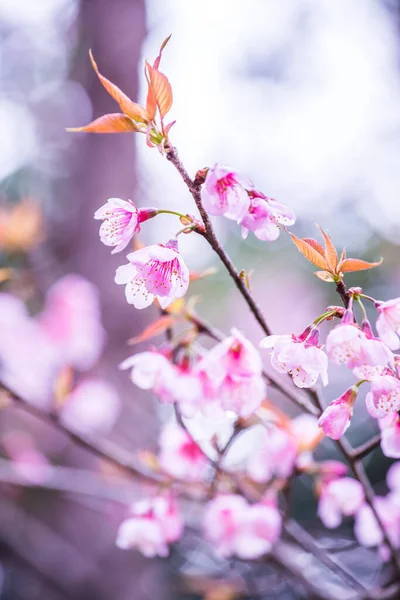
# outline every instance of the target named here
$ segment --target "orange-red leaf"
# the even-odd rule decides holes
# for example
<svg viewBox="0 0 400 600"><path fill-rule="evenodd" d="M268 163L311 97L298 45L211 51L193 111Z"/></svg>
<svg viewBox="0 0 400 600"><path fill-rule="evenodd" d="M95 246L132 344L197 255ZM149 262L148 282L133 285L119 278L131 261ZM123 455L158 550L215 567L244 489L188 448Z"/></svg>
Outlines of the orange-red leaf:
<svg viewBox="0 0 400 600"><path fill-rule="evenodd" d="M150 339L162 333L172 326L175 321L175 317L171 315L162 315L159 319L152 323L143 330L141 334L129 340L128 343L131 345L137 344Z"/></svg>
<svg viewBox="0 0 400 600"><path fill-rule="evenodd" d="M158 70L160 62L162 54L162 52L169 41L172 35L171 33L163 42L160 48L159 54L155 60L153 64L153 68Z"/></svg>
<svg viewBox="0 0 400 600"><path fill-rule="evenodd" d="M149 89L152 88L155 100L160 113L162 119L169 111L172 105L173 98L171 86L166 76L146 62L146 66L148 75Z"/></svg>
<svg viewBox="0 0 400 600"><path fill-rule="evenodd" d="M303 241L307 242L310 245L320 254L324 257L325 256L325 252L323 247L318 241L313 239L314 238L303 238Z"/></svg>
<svg viewBox="0 0 400 600"><path fill-rule="evenodd" d="M308 241L297 238L294 234L290 234L294 243L298 249L303 255L309 261L316 266L324 270L328 268L325 258L312 246Z"/></svg>
<svg viewBox="0 0 400 600"><path fill-rule="evenodd" d="M333 244L329 235L324 232L322 228L319 225L318 227L324 238L325 242L325 247L324 254L328 265L331 271L335 272L338 262L338 258L336 250Z"/></svg>
<svg viewBox="0 0 400 600"><path fill-rule="evenodd" d="M138 104L134 102L114 84L102 75L100 73L91 51L90 49L89 53L91 62L94 69L102 84L115 101L118 103L123 113L124 113L133 119L140 122L147 122L148 118L145 109Z"/></svg>
<svg viewBox="0 0 400 600"><path fill-rule="evenodd" d="M102 116L85 126L81 127L67 129L68 132L78 132L101 133L118 133L135 132L139 131L138 126L128 117L120 113L114 113Z"/></svg>
<svg viewBox="0 0 400 600"><path fill-rule="evenodd" d="M376 267L381 265L383 261L383 258L380 259L380 261L372 263L358 259L349 258L344 260L339 266L341 273L348 272L353 272L365 270Z"/></svg>
<svg viewBox="0 0 400 600"><path fill-rule="evenodd" d="M317 271L313 274L323 281L328 282L334 282L334 279L332 275L327 271Z"/></svg>

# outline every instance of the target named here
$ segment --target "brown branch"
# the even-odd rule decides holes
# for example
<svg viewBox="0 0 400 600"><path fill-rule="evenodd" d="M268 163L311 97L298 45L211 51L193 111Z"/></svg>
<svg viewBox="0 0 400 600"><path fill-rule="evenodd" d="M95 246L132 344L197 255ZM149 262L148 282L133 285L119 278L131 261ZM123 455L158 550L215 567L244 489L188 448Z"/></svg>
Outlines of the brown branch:
<svg viewBox="0 0 400 600"><path fill-rule="evenodd" d="M30 414L43 422L52 426L60 432L69 437L72 442L99 458L107 461L119 469L144 481L158 484L166 481L165 478L145 469L136 461L131 452L120 447L109 440L91 436L84 437L68 429L61 423L57 414L53 412L46 412L27 402L5 384L0 381L0 390L4 390L14 403L25 412Z"/></svg>
<svg viewBox="0 0 400 600"><path fill-rule="evenodd" d="M360 460L366 456L380 445L381 439L381 435L377 434L372 438L351 451L350 454L351 458Z"/></svg>
<svg viewBox="0 0 400 600"><path fill-rule="evenodd" d="M344 284L343 280L340 280L336 285L336 290L341 298L344 306L347 310L350 300L350 296L347 291L346 285Z"/></svg>

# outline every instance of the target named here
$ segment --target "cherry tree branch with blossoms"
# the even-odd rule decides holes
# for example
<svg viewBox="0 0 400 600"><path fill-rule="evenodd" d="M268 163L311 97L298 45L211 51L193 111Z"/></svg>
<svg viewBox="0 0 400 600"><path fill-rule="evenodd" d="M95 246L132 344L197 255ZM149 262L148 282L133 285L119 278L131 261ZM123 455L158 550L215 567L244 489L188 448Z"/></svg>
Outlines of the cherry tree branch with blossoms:
<svg viewBox="0 0 400 600"><path fill-rule="evenodd" d="M147 556L167 556L171 545L179 544L185 529L185 502L201 503L201 531L214 552L225 559L271 562L295 575L311 593L322 598L335 597L327 589L322 591L290 557L291 543L309 553L357 593L353 598L384 597L388 592L398 594L400 588L371 590L337 562L291 516L291 488L298 477L308 477L318 502L317 515L327 529L337 529L345 518L353 521L355 538L361 546L376 549L383 561L391 562L400 574L400 462L393 462L386 476L388 494L375 496L361 460L380 446L385 457L400 459L400 356L394 352L400 348L400 297L382 302L364 294L362 288L346 288L344 275L380 266L382 261L368 262L338 253L329 235L320 227L323 244L313 238L299 238L288 230L297 220L289 206L260 192L248 178L232 168L219 164L199 169L193 178L188 174L169 135L174 122L164 122L173 102L171 83L159 68L167 37L153 63L144 63L148 91L145 107L134 102L100 72L91 52L90 61L101 83L118 104L122 112L101 116L87 126L71 129L89 133L142 133L149 148L156 148L176 169L195 202L199 217L162 207L137 208L132 201L111 197L93 216L100 221L100 240L116 254L126 249L148 220L165 215L178 221L175 238L143 247L136 243L116 271L115 284L124 286L126 301L140 311L155 303L158 317L132 342L146 342L165 332L165 342L128 357L119 367L129 371L133 384L154 394L162 404L171 406L171 420L161 428L157 453L144 452L136 457L109 442L73 431L58 412L38 409L5 382L1 385L14 403L69 435L72 441L124 470L127 475L147 485L147 496L133 503L115 538L120 549L137 549ZM236 268L214 232L212 219L222 217L237 223L245 240L251 231L262 244L275 241L281 232L288 233L301 254L318 269L314 274L325 284L334 284L343 306L329 306L299 333L273 334L250 288L247 274ZM190 271L179 249L179 235L197 235L203 237L220 259L263 332L262 353L235 327L227 337L200 317L186 297L191 282L204 276ZM377 421L381 433L353 449L344 437L362 389L368 389L365 400L366 412ZM325 408L319 385L328 386L328 363L347 368L355 376L356 382ZM346 463L334 460L317 460L313 453L326 436L331 438L348 463L352 476L348 476ZM303 412L291 419L268 394L271 387L296 405ZM55 319L45 312L34 325L51 334ZM376 336L363 303L370 302L377 311ZM322 344L320 325L326 322L333 325ZM265 371L262 355L267 356L275 376ZM204 335L216 343L208 350L201 344Z"/></svg>

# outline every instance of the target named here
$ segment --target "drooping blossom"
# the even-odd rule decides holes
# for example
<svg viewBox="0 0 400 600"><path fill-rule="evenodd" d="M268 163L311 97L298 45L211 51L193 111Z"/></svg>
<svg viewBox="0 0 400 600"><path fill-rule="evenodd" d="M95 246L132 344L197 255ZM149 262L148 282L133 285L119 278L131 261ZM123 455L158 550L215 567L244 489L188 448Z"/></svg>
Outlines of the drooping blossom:
<svg viewBox="0 0 400 600"><path fill-rule="evenodd" d="M364 493L361 485L357 480L347 477L341 477L339 478L322 482L318 508L318 515L326 527L331 528L335 528L339 526L342 520L343 516L350 516L356 514L364 500Z"/></svg>
<svg viewBox="0 0 400 600"><path fill-rule="evenodd" d="M296 386L301 388L312 387L320 375L324 386L328 383L327 369L328 363L327 357L321 348L317 345L318 341L317 330L314 329L304 340L304 336L286 335L271 335L264 338L260 344L261 347L270 349L271 359L272 366L278 371L282 373L290 373Z"/></svg>
<svg viewBox="0 0 400 600"><path fill-rule="evenodd" d="M202 187L201 195L202 203L205 209L209 214L217 216L223 216L240 222L246 214L250 204L250 199L247 190L252 188L251 182L234 170L229 167L216 164L208 170L204 185Z"/></svg>
<svg viewBox="0 0 400 600"><path fill-rule="evenodd" d="M247 238L249 231L252 231L257 238L263 241L273 241L278 238L280 231L280 225L287 226L294 225L296 218L294 214L285 204L268 197L254 189L249 192L250 198L250 205L248 210L241 222L243 239Z"/></svg>
<svg viewBox="0 0 400 600"><path fill-rule="evenodd" d="M159 464L164 471L176 478L194 481L199 479L203 476L209 462L204 453L198 445L180 425L173 423L169 423L162 430L159 440L160 449L159 458Z"/></svg>
<svg viewBox="0 0 400 600"><path fill-rule="evenodd" d="M377 338L373 337L368 321L363 323L363 329L360 329L353 321L352 311L348 310L343 318L341 323L329 332L327 337L326 344L327 353L333 362L338 365L344 364L350 369L352 369L357 377L369 379L382 373L388 364L393 363L393 358L392 354L385 344Z"/></svg>
<svg viewBox="0 0 400 600"><path fill-rule="evenodd" d="M41 327L60 353L65 364L72 366L80 370L88 370L96 363L100 356L105 343L105 332L101 323L100 305L98 292L94 285L83 277L75 274L69 274L60 279L49 288L44 308L38 318Z"/></svg>
<svg viewBox="0 0 400 600"><path fill-rule="evenodd" d="M282 521L279 511L275 503L261 502L251 505L240 495L220 495L209 502L206 508L203 523L206 537L218 554L225 557L236 556L242 559L254 559L269 552L280 536Z"/></svg>
<svg viewBox="0 0 400 600"><path fill-rule="evenodd" d="M400 458L400 418L398 412L393 412L378 420L378 422L381 432L381 448L384 455L391 458Z"/></svg>
<svg viewBox="0 0 400 600"><path fill-rule="evenodd" d="M107 434L113 427L119 414L120 400L116 391L108 382L98 379L91 378L80 382L66 399L60 414L60 421L69 429L82 434Z"/></svg>
<svg viewBox="0 0 400 600"><path fill-rule="evenodd" d="M349 426L353 413L353 408L357 395L357 388L354 386L347 390L344 394L337 399L331 402L323 412L318 421L319 428L320 426L325 434L332 439L337 440L341 438Z"/></svg>
<svg viewBox="0 0 400 600"><path fill-rule="evenodd" d="M259 353L251 343L237 329L232 329L231 335L221 342L215 345L197 364L195 370L198 374L202 383L205 402L214 406L218 404L225 411L232 411L245 418L257 410L265 395L265 384L262 378L262 362Z"/></svg>
<svg viewBox="0 0 400 600"><path fill-rule="evenodd" d="M377 330L380 337L390 349L395 350L400 347L400 342L399 338L400 332L400 298L396 298L385 302L377 303L376 307L379 313L376 325Z"/></svg>
<svg viewBox="0 0 400 600"><path fill-rule="evenodd" d="M112 251L112 254L122 251L128 244L134 235L140 231L140 223L156 215L157 213L156 209L137 209L132 201L127 201L117 198L110 198L107 202L95 212L94 218L98 220L103 220L99 233L101 242L107 246L116 246Z"/></svg>
<svg viewBox="0 0 400 600"><path fill-rule="evenodd" d="M150 390L156 395L160 402L168 404L178 403L180 410L184 416L191 417L198 411L203 395L203 388L199 377L189 368L183 365L174 365L165 354L155 351L148 351L133 355L122 362L120 366L121 370L131 369L131 381L142 390Z"/></svg>
<svg viewBox="0 0 400 600"><path fill-rule="evenodd" d="M146 247L131 253L127 256L129 263L118 268L116 273L115 282L126 286L125 291L127 302L139 309L148 307L156 298L163 309L169 306L175 299L184 296L189 286L189 271L178 250L177 240L171 240L165 245L159 244Z"/></svg>
<svg viewBox="0 0 400 600"><path fill-rule="evenodd" d="M388 415L389 414L398 412L400 409L400 381L390 372L385 373L387 374L375 377L371 381L371 386L366 398L366 404L368 412L375 418L379 419Z"/></svg>
<svg viewBox="0 0 400 600"><path fill-rule="evenodd" d="M169 550L169 544L178 541L183 532L183 523L179 513L178 507L174 499L170 496L159 496L137 502L132 505L131 510L132 515L121 524L119 528L116 541L116 545L122 549L138 549L144 556L149 557L159 556L163 557L168 556Z"/></svg>
<svg viewBox="0 0 400 600"><path fill-rule="evenodd" d="M284 479L288 478L291 474L295 466L298 450L295 438L289 433L291 432L277 426L272 425L264 431L264 435L261 443L249 457L246 468L248 475L255 481L261 483L269 481L274 477Z"/></svg>
<svg viewBox="0 0 400 600"><path fill-rule="evenodd" d="M359 544L365 547L373 547L378 546L380 556L386 561L390 559L390 552L385 543L383 531L375 516L374 512L368 504L363 503L357 512L355 517L354 534ZM397 499L396 492L390 492L385 496L376 496L373 500L373 504L387 536L395 549L400 547L400 513L399 504Z"/></svg>

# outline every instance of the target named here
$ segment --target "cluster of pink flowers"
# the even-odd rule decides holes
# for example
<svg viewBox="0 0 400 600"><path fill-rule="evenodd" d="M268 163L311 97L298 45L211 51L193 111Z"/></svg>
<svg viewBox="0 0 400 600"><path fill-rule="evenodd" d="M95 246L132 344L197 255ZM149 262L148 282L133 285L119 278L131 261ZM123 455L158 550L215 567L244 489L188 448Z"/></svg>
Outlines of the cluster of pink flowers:
<svg viewBox="0 0 400 600"><path fill-rule="evenodd" d="M328 359L325 353L318 344L319 333L317 328L307 329L301 336L289 335L272 335L268 336L261 341L260 346L264 348L270 349L271 361L272 366L279 372L291 374L295 385L301 388L307 388L312 387L320 376L324 385L327 385L328 381L327 369L328 365Z"/></svg>
<svg viewBox="0 0 400 600"><path fill-rule="evenodd" d="M216 164L208 170L204 185L202 189L202 203L207 212L212 215L221 216L234 220L242 225L242 232L243 238L247 237L249 231L253 232L258 239L265 241L273 241L278 238L280 231L280 226L286 227L294 224L296 219L294 213L284 204L266 196L255 189L252 183L232 168Z"/></svg>
<svg viewBox="0 0 400 600"><path fill-rule="evenodd" d="M230 494L222 495L217 496L207 505L204 517L204 528L206 537L213 546L217 553L225 557L234 556L244 559L254 559L268 553L279 538L282 524L282 519L274 498L267 498L254 504L250 504L242 496Z"/></svg>
<svg viewBox="0 0 400 600"><path fill-rule="evenodd" d="M131 507L131 516L121 523L118 533L116 543L119 548L124 549L137 548L145 557L167 556L169 552L169 544L179 540L183 532L183 522L175 499L169 495L159 496L135 502Z"/></svg>
<svg viewBox="0 0 400 600"><path fill-rule="evenodd" d="M85 373L94 367L101 355L105 342L105 332L102 326L98 293L94 285L81 276L72 274L65 276L52 285L48 290L42 311L32 318L24 303L18 297L4 293L0 294L0 380L27 401L43 409L54 409L55 398L59 397L59 382L70 371ZM61 381L62 390L60 419L66 427L81 434L106 433L113 427L119 413L120 403L118 394L110 384L101 379L85 375L80 378L76 385L72 385L72 379L66 388Z"/></svg>
<svg viewBox="0 0 400 600"><path fill-rule="evenodd" d="M336 528L341 524L343 517L354 517L354 530L355 536L360 545L367 547L378 547L382 560L389 560L390 556L389 550L385 543L384 536L386 534L394 548L400 548L400 462L396 462L389 468L386 479L389 490L387 496L376 496L373 501L373 510L366 500L361 484L356 480L346 476L339 472L335 476L331 471L328 476L323 475L319 485L319 496L318 515L327 528ZM384 532L376 519L375 510L383 526Z"/></svg>
<svg viewBox="0 0 400 600"><path fill-rule="evenodd" d="M251 343L241 333L234 329L231 335L219 343L191 366L188 360L173 363L169 354L158 351L139 353L125 360L121 365L122 370L131 368L131 380L142 389L151 390L161 402L169 404L177 403L184 417L192 417L199 411L210 416L222 416L228 410L242 417L248 417L257 410L265 396L266 388L262 375L262 365L260 355Z"/></svg>
<svg viewBox="0 0 400 600"><path fill-rule="evenodd" d="M280 226L288 226L294 224L295 216L285 205L270 198L255 189L249 181L231 168L217 165L207 171L205 183L202 189L202 202L205 209L210 215L223 215L242 224L243 238L247 237L249 231L253 231L259 239L273 241L279 236ZM128 264L118 267L114 282L124 285L127 302L140 309L150 306L156 298L162 309L169 307L172 301L185 295L189 284L189 271L178 249L177 239L173 239L164 244L157 244L145 247L128 254ZM105 245L114 247L112 254L125 249L131 240L139 231L142 223L162 212L170 212L151 208L137 209L132 201L127 201L117 198L111 198L95 212L94 218L102 221L100 228L100 239ZM194 224L193 218L188 219Z"/></svg>

